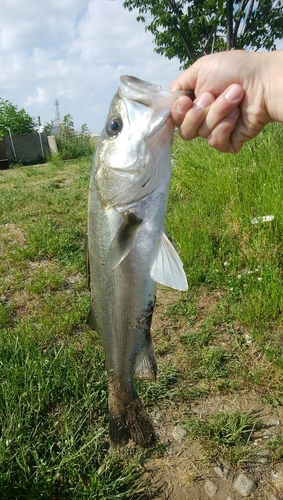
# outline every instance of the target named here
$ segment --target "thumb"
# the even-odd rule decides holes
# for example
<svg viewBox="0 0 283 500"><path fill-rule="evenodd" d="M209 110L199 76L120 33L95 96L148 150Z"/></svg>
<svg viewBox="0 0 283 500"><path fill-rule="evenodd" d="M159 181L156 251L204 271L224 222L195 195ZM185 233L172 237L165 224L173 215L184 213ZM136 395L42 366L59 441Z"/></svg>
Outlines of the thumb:
<svg viewBox="0 0 283 500"><path fill-rule="evenodd" d="M196 87L198 72L198 67L195 62L194 64L182 73L171 82L171 86L170 87L171 91L182 90L186 90L190 89L194 90Z"/></svg>

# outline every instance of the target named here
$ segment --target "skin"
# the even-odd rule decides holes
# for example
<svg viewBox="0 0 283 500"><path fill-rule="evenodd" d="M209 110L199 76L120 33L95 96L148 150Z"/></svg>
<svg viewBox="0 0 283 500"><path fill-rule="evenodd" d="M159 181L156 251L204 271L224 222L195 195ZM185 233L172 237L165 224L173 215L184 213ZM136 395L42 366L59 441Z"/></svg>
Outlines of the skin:
<svg viewBox="0 0 283 500"><path fill-rule="evenodd" d="M190 140L200 136L206 139L211 146L222 152L237 153L242 147L245 142L255 137L264 127L267 123L275 121L283 123L283 103L282 99L283 83L283 50L268 52L254 53L241 50L235 50L208 55L201 58L189 68L172 81L170 90L183 90L194 89L196 98L193 102L188 96L179 97L173 106L171 115L174 123L179 129L179 135L185 140Z"/></svg>

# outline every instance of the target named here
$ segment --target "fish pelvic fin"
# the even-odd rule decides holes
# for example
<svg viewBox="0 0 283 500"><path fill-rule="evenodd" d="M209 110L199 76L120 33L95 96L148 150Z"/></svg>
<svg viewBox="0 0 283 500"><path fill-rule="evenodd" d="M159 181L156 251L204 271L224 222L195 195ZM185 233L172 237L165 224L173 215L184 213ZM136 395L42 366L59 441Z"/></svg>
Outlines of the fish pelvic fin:
<svg viewBox="0 0 283 500"><path fill-rule="evenodd" d="M147 379L151 380L155 382L157 375L157 365L156 358L153 345L150 338L149 341L139 354L137 355L135 363L135 373L139 378L143 379Z"/></svg>
<svg viewBox="0 0 283 500"><path fill-rule="evenodd" d="M161 284L172 288L178 290L184 291L188 290L188 285L186 275L184 271L182 262L176 250L164 231L160 237L158 251L150 272L150 275L153 280Z"/></svg>
<svg viewBox="0 0 283 500"><path fill-rule="evenodd" d="M114 270L124 259L128 254L132 248L134 244L140 229L142 221L134 212L128 212L125 216L124 220L113 240L105 263L105 268L107 271Z"/></svg>
<svg viewBox="0 0 283 500"><path fill-rule="evenodd" d="M113 400L109 401L109 434L111 447L115 448L125 446L129 441L133 441L137 445L143 448L147 448L153 446L156 442L156 436L152 422L145 409L141 400L137 397L121 409L121 401L115 408L115 404Z"/></svg>

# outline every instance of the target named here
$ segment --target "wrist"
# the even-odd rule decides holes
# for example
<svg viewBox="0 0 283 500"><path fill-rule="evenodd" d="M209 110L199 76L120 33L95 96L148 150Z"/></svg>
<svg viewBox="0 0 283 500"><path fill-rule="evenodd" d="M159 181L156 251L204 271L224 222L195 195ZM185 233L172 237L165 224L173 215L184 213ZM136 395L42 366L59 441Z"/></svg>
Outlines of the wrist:
<svg viewBox="0 0 283 500"><path fill-rule="evenodd" d="M264 82L265 103L266 111L270 121L283 122L283 103L282 99L283 83L283 50L279 50L266 53L264 53L262 63L262 71Z"/></svg>

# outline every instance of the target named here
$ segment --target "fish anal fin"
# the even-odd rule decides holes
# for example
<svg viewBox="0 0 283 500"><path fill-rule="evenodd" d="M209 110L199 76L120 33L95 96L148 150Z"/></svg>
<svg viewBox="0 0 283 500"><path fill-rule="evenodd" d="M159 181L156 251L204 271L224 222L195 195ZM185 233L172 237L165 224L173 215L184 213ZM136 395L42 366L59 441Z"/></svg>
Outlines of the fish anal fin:
<svg viewBox="0 0 283 500"><path fill-rule="evenodd" d="M140 228L142 221L134 212L128 212L125 216L122 224L116 234L113 240L105 263L105 267L106 271L114 270L124 259L128 254L132 248L134 244Z"/></svg>
<svg viewBox="0 0 283 500"><path fill-rule="evenodd" d="M157 365L156 358L153 346L151 339L137 356L135 363L135 373L139 378L151 380L155 382L157 375Z"/></svg>
<svg viewBox="0 0 283 500"><path fill-rule="evenodd" d="M95 314L92 305L91 305L89 309L89 310L87 318L87 325L92 329L95 331L97 331L97 324Z"/></svg>
<svg viewBox="0 0 283 500"><path fill-rule="evenodd" d="M151 269L150 274L151 278L155 281L166 286L179 290L184 291L188 290L188 285L182 262L177 252L165 233L161 233L157 255Z"/></svg>

